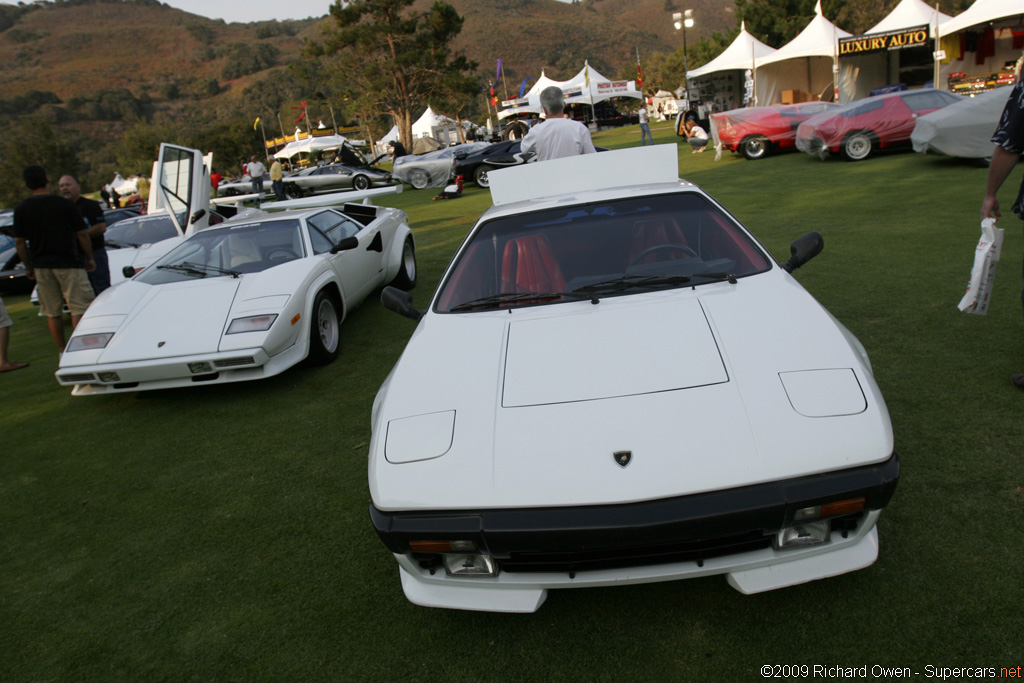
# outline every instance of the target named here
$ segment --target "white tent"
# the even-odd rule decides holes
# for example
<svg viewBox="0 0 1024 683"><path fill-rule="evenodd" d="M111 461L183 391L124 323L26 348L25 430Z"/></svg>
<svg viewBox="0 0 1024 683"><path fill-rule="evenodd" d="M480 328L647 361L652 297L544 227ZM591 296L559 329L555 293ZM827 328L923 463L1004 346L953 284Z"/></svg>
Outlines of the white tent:
<svg viewBox="0 0 1024 683"><path fill-rule="evenodd" d="M741 31L730 45L718 56L703 66L689 71L688 78L697 78L715 72L729 70L742 70L753 69L755 60L767 57L775 53L776 49L765 44L745 30L745 22L741 22Z"/></svg>
<svg viewBox="0 0 1024 683"><path fill-rule="evenodd" d="M767 57L777 51L760 41L745 30L745 22L741 22L741 31L730 45L714 59L701 67L689 71L687 75L687 89L693 99L701 99L706 105L713 103L715 110L729 110L747 104L752 93L745 88L745 74L749 71L751 77L757 77L754 68L757 59Z"/></svg>
<svg viewBox="0 0 1024 683"><path fill-rule="evenodd" d="M613 81L607 78L585 63L584 67L571 79L564 81L555 81L546 76L544 71L524 97L508 101L509 106L498 113L499 120L513 115L528 113L540 114L542 110L539 99L541 91L550 86L559 87L565 95L566 105L581 104L591 105L614 98L625 97L642 99L642 93L636 89L635 81Z"/></svg>
<svg viewBox="0 0 1024 683"><path fill-rule="evenodd" d="M1020 40L1014 38L1014 30L1019 32L1024 16L1024 4L1019 0L975 0L974 4L963 12L940 26L940 47L947 55L940 65L940 77L944 84L949 74L956 72L983 75L1001 71L1007 62L1016 60L1021 57L1022 51L1020 47L1014 49L1013 45ZM976 51L962 51L959 32L977 32L980 38L979 46L991 36L991 50L979 64Z"/></svg>
<svg viewBox="0 0 1024 683"><path fill-rule="evenodd" d="M797 90L808 93L816 100L833 89L834 79L833 69L839 38L848 38L851 34L837 27L823 16L820 0L815 6L815 16L803 31L787 44L769 56L756 60L756 101L760 106L781 102L783 90Z"/></svg>
<svg viewBox="0 0 1024 683"><path fill-rule="evenodd" d="M341 135L333 134L329 135L316 137L309 137L303 140L290 143L273 155L276 159L289 159L299 154L306 153L311 153L314 151L340 148L347 140Z"/></svg>
<svg viewBox="0 0 1024 683"><path fill-rule="evenodd" d="M901 74L900 49L880 49L860 54L840 57L840 104L869 96L872 90L885 85L907 82L906 76ZM922 0L902 0L883 20L867 31L863 38L867 40L880 34L888 34L922 26L928 26L929 36L934 40L936 18L940 26L952 18L948 15L938 12ZM932 80L929 70L933 71L933 63L929 61L920 67L927 75L927 80ZM925 47L932 52L933 41Z"/></svg>
<svg viewBox="0 0 1024 683"><path fill-rule="evenodd" d="M412 134L414 139L428 137L438 140L446 144L457 143L461 141L458 132L458 127L453 119L436 113L429 107L412 126Z"/></svg>

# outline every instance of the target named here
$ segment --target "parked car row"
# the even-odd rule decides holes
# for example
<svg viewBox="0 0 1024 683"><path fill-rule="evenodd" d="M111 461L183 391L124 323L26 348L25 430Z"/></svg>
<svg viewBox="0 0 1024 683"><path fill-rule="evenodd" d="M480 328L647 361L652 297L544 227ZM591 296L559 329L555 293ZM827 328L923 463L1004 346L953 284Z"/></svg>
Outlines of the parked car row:
<svg viewBox="0 0 1024 683"><path fill-rule="evenodd" d="M795 149L824 158L838 154L850 161L863 160L880 150L910 146L915 127L924 117L950 106L964 104L966 98L939 89L918 89L872 96L843 105L821 102L769 106L738 109L711 115L712 135L723 148L739 153L749 160L761 159L770 154Z"/></svg>

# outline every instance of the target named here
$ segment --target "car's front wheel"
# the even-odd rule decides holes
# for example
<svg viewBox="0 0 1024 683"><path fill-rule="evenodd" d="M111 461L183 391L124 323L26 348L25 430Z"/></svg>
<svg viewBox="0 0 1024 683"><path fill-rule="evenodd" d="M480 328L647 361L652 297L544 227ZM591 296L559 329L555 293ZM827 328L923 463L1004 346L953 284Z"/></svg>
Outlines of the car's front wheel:
<svg viewBox="0 0 1024 683"><path fill-rule="evenodd" d="M340 337L340 327L338 311L335 299L327 290L321 290L316 296L313 304L310 337L309 361L315 365L325 365L333 361L338 352Z"/></svg>
<svg viewBox="0 0 1024 683"><path fill-rule="evenodd" d="M370 188L371 183L368 177L360 174L361 175L356 175L353 179L353 188L360 191L365 190Z"/></svg>
<svg viewBox="0 0 1024 683"><path fill-rule="evenodd" d="M293 183L285 184L285 193L287 197L294 199L300 198L303 196L303 192L302 188L297 185Z"/></svg>
<svg viewBox="0 0 1024 683"><path fill-rule="evenodd" d="M239 190L235 188L228 188L224 191L224 195L229 197L238 195L239 194Z"/></svg>
<svg viewBox="0 0 1024 683"><path fill-rule="evenodd" d="M494 168L485 164L481 164L474 170L474 182L480 187L485 188L489 188L488 172Z"/></svg>
<svg viewBox="0 0 1024 683"><path fill-rule="evenodd" d="M748 160L756 160L767 156L770 148L768 139L761 135L752 135L747 137L741 142L740 149L741 154Z"/></svg>
<svg viewBox="0 0 1024 683"><path fill-rule="evenodd" d="M842 145L842 153L848 160L857 161L865 159L871 154L874 144L873 136L867 131L858 131L847 136Z"/></svg>
<svg viewBox="0 0 1024 683"><path fill-rule="evenodd" d="M390 284L393 286L403 290L410 290L415 287L417 279L417 265L415 251L413 241L411 237L407 237L404 244L399 271Z"/></svg>
<svg viewBox="0 0 1024 683"><path fill-rule="evenodd" d="M419 169L415 169L409 175L409 184L415 189L425 189L429 183L429 176L426 171Z"/></svg>

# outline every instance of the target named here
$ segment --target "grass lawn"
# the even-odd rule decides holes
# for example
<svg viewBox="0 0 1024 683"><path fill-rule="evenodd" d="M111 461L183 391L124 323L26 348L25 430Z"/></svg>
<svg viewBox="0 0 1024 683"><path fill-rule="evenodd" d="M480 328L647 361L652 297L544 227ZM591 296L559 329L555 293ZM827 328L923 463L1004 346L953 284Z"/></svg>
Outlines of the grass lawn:
<svg viewBox="0 0 1024 683"><path fill-rule="evenodd" d="M902 152L854 163L790 154L755 162L680 149L680 173L722 201L782 261L792 240L813 228L825 235L825 251L795 276L865 343L891 414L903 471L896 495L880 521L881 558L867 570L774 592L743 597L720 577L618 588L553 591L536 615L498 615L418 608L405 601L394 560L377 538L368 519L366 460L371 402L415 326L370 299L343 323L341 356L327 368L299 368L260 382L74 400L54 379L57 351L25 295L4 297L14 321L10 355L32 367L0 376L0 681L629 680L759 680L762 664L868 666L905 666L923 676L932 667L1013 667L1023 665L1024 513L1024 394L1008 383L1009 374L1024 370L1020 298L1021 224L1007 211L1002 223L1008 234L990 313L982 318L957 311L972 261L986 169L953 160ZM431 201L437 190L410 191L381 201L407 210L418 242L420 277L414 303L425 306L452 254L489 201L489 194L470 184L459 200ZM639 144L639 128L595 135L596 142L612 148ZM656 142L676 144L671 124L653 124ZM1000 195L1007 207L1021 179L1018 167Z"/></svg>

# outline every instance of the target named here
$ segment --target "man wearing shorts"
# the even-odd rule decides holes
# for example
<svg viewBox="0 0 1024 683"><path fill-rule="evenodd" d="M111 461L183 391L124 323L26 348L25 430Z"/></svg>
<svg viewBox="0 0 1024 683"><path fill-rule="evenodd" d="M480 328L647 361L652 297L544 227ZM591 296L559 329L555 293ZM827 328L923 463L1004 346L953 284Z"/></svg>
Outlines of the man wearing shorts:
<svg viewBox="0 0 1024 683"><path fill-rule="evenodd" d="M26 276L35 281L42 314L46 318L50 332L61 353L66 343L62 311L65 302L70 310L72 326L76 326L95 296L86 273L95 269L90 240L83 218L72 202L65 198L47 193L48 178L42 166L30 165L23 170L23 180L32 194L14 209L14 232L17 251L26 268Z"/></svg>

